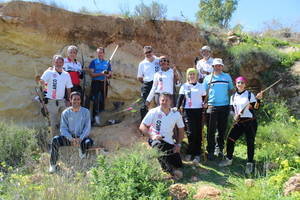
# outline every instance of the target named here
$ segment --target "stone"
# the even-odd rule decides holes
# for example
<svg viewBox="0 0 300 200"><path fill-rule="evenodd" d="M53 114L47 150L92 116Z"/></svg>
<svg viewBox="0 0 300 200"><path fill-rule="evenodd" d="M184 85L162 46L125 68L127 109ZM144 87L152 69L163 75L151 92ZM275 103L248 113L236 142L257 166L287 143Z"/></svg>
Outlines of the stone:
<svg viewBox="0 0 300 200"><path fill-rule="evenodd" d="M284 195L286 196L292 193L298 191L299 193L300 189L300 174L296 174L296 175L290 178L289 179L284 185Z"/></svg>
<svg viewBox="0 0 300 200"><path fill-rule="evenodd" d="M214 187L207 185L202 185L204 186L200 186L197 190L196 196L195 194L193 197L195 199L207 199L216 200L220 199L221 192L222 191Z"/></svg>
<svg viewBox="0 0 300 200"><path fill-rule="evenodd" d="M174 198L180 200L186 199L187 198L189 193L188 192L188 191L184 185L182 184L174 184L169 187L169 194Z"/></svg>

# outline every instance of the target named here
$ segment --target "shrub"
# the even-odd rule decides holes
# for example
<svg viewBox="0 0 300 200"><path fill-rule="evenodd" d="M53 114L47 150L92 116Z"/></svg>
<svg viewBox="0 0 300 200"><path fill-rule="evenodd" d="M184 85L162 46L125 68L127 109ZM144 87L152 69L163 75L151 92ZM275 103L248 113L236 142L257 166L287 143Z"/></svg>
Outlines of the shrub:
<svg viewBox="0 0 300 200"><path fill-rule="evenodd" d="M95 199L107 200L112 199L165 199L168 194L168 187L170 183L164 180L163 179L160 167L156 158L158 154L153 150L148 148L143 145L137 145L135 147L121 151L113 157L107 158L103 156L99 157L99 167L92 170L93 177L92 184L94 189L93 195Z"/></svg>
<svg viewBox="0 0 300 200"><path fill-rule="evenodd" d="M166 18L167 8L166 6L155 1L151 1L153 2L149 5L147 5L142 2L138 5L135 6L135 14L133 14L137 17L139 17L145 20L162 20Z"/></svg>
<svg viewBox="0 0 300 200"><path fill-rule="evenodd" d="M7 165L14 166L20 166L23 162L25 158L31 154L33 150L37 149L37 145L35 137L35 131L24 127L20 127L11 123L6 124L5 122L0 122L0 159L3 163L3 160Z"/></svg>

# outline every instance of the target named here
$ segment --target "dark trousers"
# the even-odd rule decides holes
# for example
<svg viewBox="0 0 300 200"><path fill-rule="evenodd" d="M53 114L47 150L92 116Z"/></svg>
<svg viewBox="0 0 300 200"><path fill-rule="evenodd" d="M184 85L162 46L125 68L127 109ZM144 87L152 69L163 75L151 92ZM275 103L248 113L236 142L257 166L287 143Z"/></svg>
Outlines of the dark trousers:
<svg viewBox="0 0 300 200"><path fill-rule="evenodd" d="M141 91L142 102L142 106L140 110L141 118L142 121L143 119L147 113L148 111L148 109L146 105L145 106L146 100L149 94L153 84L153 81L149 82L145 82L142 84Z"/></svg>
<svg viewBox="0 0 300 200"><path fill-rule="evenodd" d="M244 119L248 121L243 122L243 119L241 119L241 121L239 123L235 124L231 131L230 132L227 141L227 157L232 160L235 144L235 142L245 133L246 140L247 146L247 154L248 162L253 162L254 152L255 144L254 146L257 127L257 122L254 118L254 120Z"/></svg>
<svg viewBox="0 0 300 200"><path fill-rule="evenodd" d="M195 156L199 156L201 154L202 134L202 122L201 124L202 118L202 108L200 109L185 109L185 113L184 117L186 126L186 131L189 143L187 153L188 154Z"/></svg>
<svg viewBox="0 0 300 200"><path fill-rule="evenodd" d="M207 119L207 150L209 154L215 153L214 152L216 144L215 137L216 130L218 130L217 143L217 148L218 146L221 152L222 152L224 148L224 139L226 132L228 121L229 110L229 106L210 106L207 110L206 121Z"/></svg>
<svg viewBox="0 0 300 200"><path fill-rule="evenodd" d="M50 159L50 164L55 166L58 159L59 155L59 147L64 146L71 146L71 143L66 137L62 136L54 136L52 140L50 154L51 154ZM81 142L80 146L82 153L86 153L86 150L92 146L93 145L93 141L92 139L87 137L88 138L83 139Z"/></svg>
<svg viewBox="0 0 300 200"><path fill-rule="evenodd" d="M103 111L105 107L104 102L105 102L104 100L106 96L105 90L106 92L107 90L107 85L106 83L106 88L104 88L105 84L105 82L103 81L92 80L91 87L91 99L93 102L93 117L94 117L102 111Z"/></svg>
<svg viewBox="0 0 300 200"><path fill-rule="evenodd" d="M163 170L170 173L174 170L173 169L182 167L182 161L179 153L175 153L173 152L174 148L174 145L168 143L163 141L161 141L158 143L152 143L156 141L149 139L148 144L154 148L156 148L164 154L158 158L158 160Z"/></svg>

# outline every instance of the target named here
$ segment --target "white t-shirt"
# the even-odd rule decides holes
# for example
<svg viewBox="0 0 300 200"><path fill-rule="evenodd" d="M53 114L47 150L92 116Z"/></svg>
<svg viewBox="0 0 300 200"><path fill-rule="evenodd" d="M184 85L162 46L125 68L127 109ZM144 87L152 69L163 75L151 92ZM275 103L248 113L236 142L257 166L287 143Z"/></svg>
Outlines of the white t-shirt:
<svg viewBox="0 0 300 200"><path fill-rule="evenodd" d="M206 92L203 85L197 82L195 85L188 83L184 83L181 87L179 91L179 94L181 94L185 95L185 103L184 108L187 109L198 108L202 108L202 102L203 104L202 97L206 95Z"/></svg>
<svg viewBox="0 0 300 200"><path fill-rule="evenodd" d="M74 71L78 72L82 70L82 66L80 62L79 61L73 62L71 61L67 58L64 59L64 64L63 69L66 71Z"/></svg>
<svg viewBox="0 0 300 200"><path fill-rule="evenodd" d="M138 78L142 77L144 82L148 82L153 81L154 77L154 74L160 70L159 59L155 57L155 59L151 62L149 62L146 58L141 62L139 64L138 68L138 72L137 76Z"/></svg>
<svg viewBox="0 0 300 200"><path fill-rule="evenodd" d="M209 72L207 73L212 73L213 71L213 66L212 68L213 61L214 59L210 57L207 61L203 59L199 60L197 63L196 67L198 71L199 77L199 79L204 77L208 75L205 73Z"/></svg>
<svg viewBox="0 0 300 200"><path fill-rule="evenodd" d="M231 104L234 108L234 111L237 116L245 106L247 106L243 113L240 117L243 118L252 118L253 116L253 115L249 110L247 105L249 104L249 100L248 96L249 91L246 90L240 94L237 93L237 92L231 96L230 101L230 106ZM250 103L256 102L256 99L253 93L251 93L250 99Z"/></svg>
<svg viewBox="0 0 300 200"><path fill-rule="evenodd" d="M147 101L150 102L153 98L155 93L160 93L158 94L165 93L173 94L174 86L174 73L173 69L169 68L167 71L163 71L161 70L154 75L153 85L149 94L147 98Z"/></svg>
<svg viewBox="0 0 300 200"><path fill-rule="evenodd" d="M54 66L52 70L46 70L43 74L41 78L41 79L47 83L47 92L46 97L50 99L56 99L54 100L62 99L64 98L65 92L65 88L71 88L73 87L69 73L68 73L64 71L60 74L55 70L55 68Z"/></svg>
<svg viewBox="0 0 300 200"><path fill-rule="evenodd" d="M144 118L142 122L144 124L147 126L150 126L149 130L149 134L154 135L160 135L164 137L163 140L168 143L170 144L174 144L173 137L172 139L173 134L173 130L176 124L178 128L184 128L184 125L182 117L179 112L172 109L170 111L167 115L162 111L160 106L157 107L152 109L151 109Z"/></svg>

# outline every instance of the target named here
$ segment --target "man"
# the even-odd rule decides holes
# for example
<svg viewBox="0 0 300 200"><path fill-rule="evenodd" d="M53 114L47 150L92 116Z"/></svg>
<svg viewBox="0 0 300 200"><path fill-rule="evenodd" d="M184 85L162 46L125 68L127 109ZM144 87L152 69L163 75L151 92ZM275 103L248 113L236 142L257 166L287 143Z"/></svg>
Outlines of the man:
<svg viewBox="0 0 300 200"><path fill-rule="evenodd" d="M55 55L53 58L53 62L54 66L51 68L46 70L41 77L40 82L45 88L47 84L46 103L46 107L49 113L51 128L52 136L58 135L58 130L60 118L60 114L69 104L69 102L65 102L64 98L65 96L65 91L67 88L67 99L71 92L71 88L73 87L70 76L68 73L63 70L64 58L60 55Z"/></svg>
<svg viewBox="0 0 300 200"><path fill-rule="evenodd" d="M222 59L216 57L213 62L213 73L205 77L203 84L208 94L208 100L207 117L206 115L207 123L207 142L208 160L214 160L214 154L218 155L222 154L224 147L224 138L227 127L227 123L229 112L229 98L230 94L234 87L232 80L229 74L223 72L224 65ZM218 129L217 145L215 149L215 136L216 128Z"/></svg>
<svg viewBox="0 0 300 200"><path fill-rule="evenodd" d="M179 112L174 109L171 109L172 95L166 93L162 93L159 98L160 106L152 109L148 112L141 123L139 128L142 133L149 136L149 140L148 141L151 147L156 147L160 151L164 153L164 155L159 157L159 161L163 170L168 172L175 176L179 175L180 173L182 177L182 172L176 169L182 167L182 161L180 155L180 150L184 132L184 124L181 116ZM173 137L173 130L176 124L179 131L176 143L174 142Z"/></svg>
<svg viewBox="0 0 300 200"><path fill-rule="evenodd" d="M200 49L200 53L203 58L197 61L196 68L198 71L199 78L199 82L202 83L204 78L208 75L212 73L213 69L212 67L213 59L211 56L211 50L209 46L204 46Z"/></svg>
<svg viewBox="0 0 300 200"><path fill-rule="evenodd" d="M90 72L90 76L92 77L91 90L91 98L93 101L93 121L97 124L95 125L100 125L100 121L99 114L101 112L105 109L105 99L107 95L107 87L108 89L107 79L111 77L112 73L110 61L104 59L105 53L105 49L102 47L100 47L96 50L98 58L92 60L89 66Z"/></svg>
<svg viewBox="0 0 300 200"><path fill-rule="evenodd" d="M67 58L64 59L64 64L63 69L69 73L72 81L73 87L71 90L72 91L76 91L81 92L82 90L81 86L80 85L80 78L81 80L83 75L82 72L82 66L80 62L76 59L77 57L78 49L76 46L72 45L68 47L67 52Z"/></svg>
<svg viewBox="0 0 300 200"><path fill-rule="evenodd" d="M50 165L49 172L51 173L55 172L57 167L56 163L58 159L59 153L58 155L59 147L64 146L80 146L79 153L80 158L85 158L86 156L87 149L93 145L93 140L88 137L90 133L91 128L90 115L89 110L85 108L80 106L81 104L81 94L78 92L72 92L70 96L71 106L62 112L61 118L61 123L60 130L61 134L60 136L56 136L52 139L51 150Z"/></svg>
<svg viewBox="0 0 300 200"><path fill-rule="evenodd" d="M139 63L138 69L137 78L142 84L141 91L141 95L143 103L141 108L140 110L141 118L141 122L147 113L148 109L146 104L146 100L149 94L153 84L154 74L160 70L160 68L159 59L154 56L153 52L153 48L150 46L146 46L143 48L144 56L145 54L145 59Z"/></svg>
<svg viewBox="0 0 300 200"><path fill-rule="evenodd" d="M160 68L159 72L154 73L153 83L152 87L147 98L146 99L146 106L148 107L154 96L156 106L157 105L159 105L159 97L161 93L168 93L173 95L172 100L173 100L172 107L174 104L174 84L179 80L179 76L177 72L175 67L171 68L169 63L170 63L169 59L165 56L161 56L159 59Z"/></svg>

